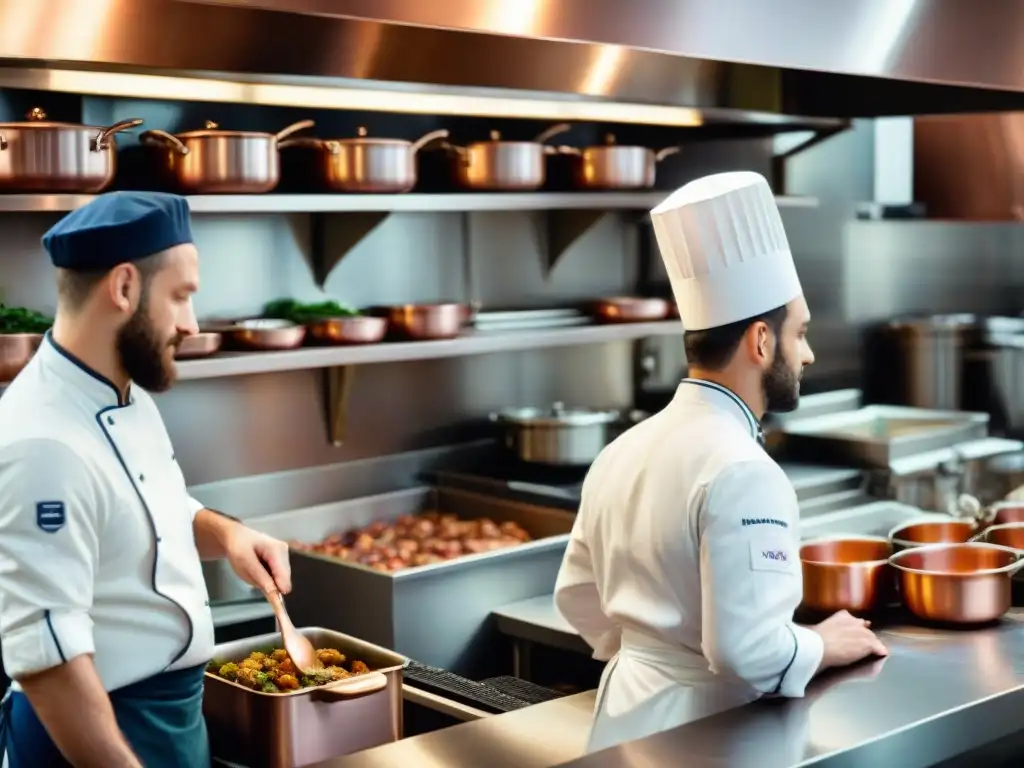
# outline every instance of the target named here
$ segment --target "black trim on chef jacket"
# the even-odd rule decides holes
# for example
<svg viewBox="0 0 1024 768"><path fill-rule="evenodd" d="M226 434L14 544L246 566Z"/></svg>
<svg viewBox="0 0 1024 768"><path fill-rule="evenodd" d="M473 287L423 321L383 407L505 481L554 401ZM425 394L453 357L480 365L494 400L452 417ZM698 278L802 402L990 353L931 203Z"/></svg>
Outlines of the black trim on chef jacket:
<svg viewBox="0 0 1024 768"><path fill-rule="evenodd" d="M104 425L104 415L133 405L135 401L131 398L130 389L124 399L119 389L111 380L97 372L64 348L52 338L52 333L47 331L45 338L59 354L84 372L112 389L117 399L117 404L103 408L95 414L96 421L103 433L137 495L144 509L154 542L154 553L151 577L151 587L154 592L178 608L185 616L188 626L188 638L184 647L172 660L165 670L182 658L188 651L194 638L194 624L187 610L172 598L159 591L156 585L156 578L159 555L159 545L160 541L152 514L145 500L129 470L116 444ZM54 640L60 651L60 646L47 613L47 621ZM114 424L113 416L107 416L109 423Z"/></svg>
<svg viewBox="0 0 1024 768"><path fill-rule="evenodd" d="M765 438L762 427L750 408L738 395L728 388L716 382L690 378L684 378L682 383L695 385L719 392L727 397L741 409L751 430L751 435L763 448L765 445ZM791 626L786 625L794 641L794 649L790 659L780 676L778 684L771 694L776 695L781 689L785 678L796 659L799 651L799 641Z"/></svg>

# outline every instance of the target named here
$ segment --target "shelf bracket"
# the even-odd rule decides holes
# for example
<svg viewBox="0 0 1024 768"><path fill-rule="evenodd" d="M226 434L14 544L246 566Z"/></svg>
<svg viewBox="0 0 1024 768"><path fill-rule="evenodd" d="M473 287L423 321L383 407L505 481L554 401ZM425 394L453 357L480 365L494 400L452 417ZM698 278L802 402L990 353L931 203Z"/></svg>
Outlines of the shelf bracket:
<svg viewBox="0 0 1024 768"><path fill-rule="evenodd" d="M313 276L318 288L322 289L333 270L354 247L388 218L391 212L387 211L355 211L332 213L329 220L327 213L311 213L310 230L310 264Z"/></svg>
<svg viewBox="0 0 1024 768"><path fill-rule="evenodd" d="M563 209L547 211L544 218L545 232L545 265L548 277L552 274L558 263L568 249L610 211L598 209Z"/></svg>
<svg viewBox="0 0 1024 768"><path fill-rule="evenodd" d="M325 409L327 418L327 432L330 443L336 447L341 447L344 443L347 431L349 403L357 366L352 365L330 367L324 370Z"/></svg>

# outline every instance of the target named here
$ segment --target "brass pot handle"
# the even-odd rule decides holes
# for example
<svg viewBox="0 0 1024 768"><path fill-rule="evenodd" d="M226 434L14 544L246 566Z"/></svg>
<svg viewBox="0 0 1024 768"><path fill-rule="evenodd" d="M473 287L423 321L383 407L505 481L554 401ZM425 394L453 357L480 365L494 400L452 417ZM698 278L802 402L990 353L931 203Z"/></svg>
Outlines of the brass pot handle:
<svg viewBox="0 0 1024 768"><path fill-rule="evenodd" d="M277 133L274 137L278 143L297 132L311 128L315 125L315 121L308 119L291 124Z"/></svg>
<svg viewBox="0 0 1024 768"><path fill-rule="evenodd" d="M682 151L682 146L674 146L661 149L654 154L655 162L657 163L662 161L668 157L676 154Z"/></svg>
<svg viewBox="0 0 1024 768"><path fill-rule="evenodd" d="M329 702L352 699L372 694L385 689L388 683L388 677L382 672L370 672L359 675L325 686L314 688L310 694L313 699Z"/></svg>
<svg viewBox="0 0 1024 768"><path fill-rule="evenodd" d="M444 129L440 129L428 133L412 143L410 147L412 154L416 154L426 146L433 142L448 138L450 134L448 130Z"/></svg>
<svg viewBox="0 0 1024 768"><path fill-rule="evenodd" d="M110 148L110 139L114 134L141 125L145 122L141 119L127 119L118 122L108 127L101 130L92 141L91 146L92 151L102 151Z"/></svg>
<svg viewBox="0 0 1024 768"><path fill-rule="evenodd" d="M543 144L555 136L569 131L571 126L567 123L561 123L550 127L541 133L534 139L534 143Z"/></svg>
<svg viewBox="0 0 1024 768"><path fill-rule="evenodd" d="M189 154L189 149L182 141L175 136L160 129L151 129L140 134L139 139L141 144L169 149L181 155L185 155Z"/></svg>

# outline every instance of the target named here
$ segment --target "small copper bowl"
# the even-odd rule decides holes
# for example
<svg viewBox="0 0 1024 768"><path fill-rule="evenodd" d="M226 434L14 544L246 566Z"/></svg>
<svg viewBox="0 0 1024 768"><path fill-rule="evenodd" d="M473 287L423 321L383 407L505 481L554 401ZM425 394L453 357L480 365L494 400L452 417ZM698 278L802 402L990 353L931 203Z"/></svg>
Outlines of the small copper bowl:
<svg viewBox="0 0 1024 768"><path fill-rule="evenodd" d="M599 321L608 323L639 322L654 321L664 319L669 315L670 305L668 301L658 298L628 297L612 297L596 301L593 305L593 314Z"/></svg>
<svg viewBox="0 0 1024 768"><path fill-rule="evenodd" d="M990 526L977 535L974 540L998 545L1024 551L1024 522L1015 522Z"/></svg>
<svg viewBox="0 0 1024 768"><path fill-rule="evenodd" d="M383 340L388 328L388 322L385 317L361 316L323 318L306 324L309 337L320 343L336 345L361 344L377 343Z"/></svg>
<svg viewBox="0 0 1024 768"><path fill-rule="evenodd" d="M389 329L396 335L403 338L415 340L434 340L455 338L461 333L470 316L470 311L467 306L459 303L438 303L436 304L412 304L390 307L385 310Z"/></svg>
<svg viewBox="0 0 1024 768"><path fill-rule="evenodd" d="M896 571L901 600L908 610L920 619L951 624L977 624L993 621L1003 616L1012 604L1011 576L1024 566L1024 560L1016 550L988 543L965 543L922 546L904 550L893 555L888 562Z"/></svg>
<svg viewBox="0 0 1024 768"><path fill-rule="evenodd" d="M222 334L217 332L205 331L185 337L177 348L174 356L178 359L191 359L209 356L218 352L222 344Z"/></svg>
<svg viewBox="0 0 1024 768"><path fill-rule="evenodd" d="M15 333L17 334L0 334L0 382L4 383L12 381L17 375L29 362L37 350L43 338L43 334Z"/></svg>
<svg viewBox="0 0 1024 768"><path fill-rule="evenodd" d="M949 519L949 520L909 521L898 526L889 533L888 537L897 551L909 548L932 544L949 543L966 543L977 531L977 525L974 521Z"/></svg>
<svg viewBox="0 0 1024 768"><path fill-rule="evenodd" d="M240 321L230 326L223 331L237 345L246 349L264 351L289 350L301 346L306 334L306 327L284 320L260 318Z"/></svg>
<svg viewBox="0 0 1024 768"><path fill-rule="evenodd" d="M992 525L1001 525L1011 523L1024 523L1024 502L1001 501L992 505L986 510L989 516L989 523Z"/></svg>
<svg viewBox="0 0 1024 768"><path fill-rule="evenodd" d="M895 582L888 561L893 552L892 546L886 538L869 536L838 536L802 543L800 553L803 575L803 600L800 608L808 611L830 614L840 610L846 610L852 613L867 613L887 606L895 596Z"/></svg>

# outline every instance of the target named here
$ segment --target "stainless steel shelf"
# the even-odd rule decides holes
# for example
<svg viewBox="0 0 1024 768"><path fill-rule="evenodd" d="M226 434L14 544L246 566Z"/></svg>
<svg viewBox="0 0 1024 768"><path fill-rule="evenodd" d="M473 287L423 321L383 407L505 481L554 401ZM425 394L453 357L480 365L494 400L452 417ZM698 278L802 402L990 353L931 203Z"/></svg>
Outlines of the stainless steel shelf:
<svg viewBox="0 0 1024 768"><path fill-rule="evenodd" d="M301 348L294 351L221 353L208 358L178 362L179 379L188 380L367 364L434 359L530 349L638 339L643 337L682 334L682 327L677 319L655 322L508 331L469 332L454 340L406 342L391 342L362 346Z"/></svg>
<svg viewBox="0 0 1024 768"><path fill-rule="evenodd" d="M347 213L510 211L588 210L643 210L652 208L666 198L670 191L631 192L481 193L377 195L314 194L218 195L190 196L189 200L192 211L199 214L282 213ZM53 194L0 194L0 212L66 212L81 206L93 199L93 195ZM776 197L780 207L817 207L818 199L810 197L782 197Z"/></svg>

